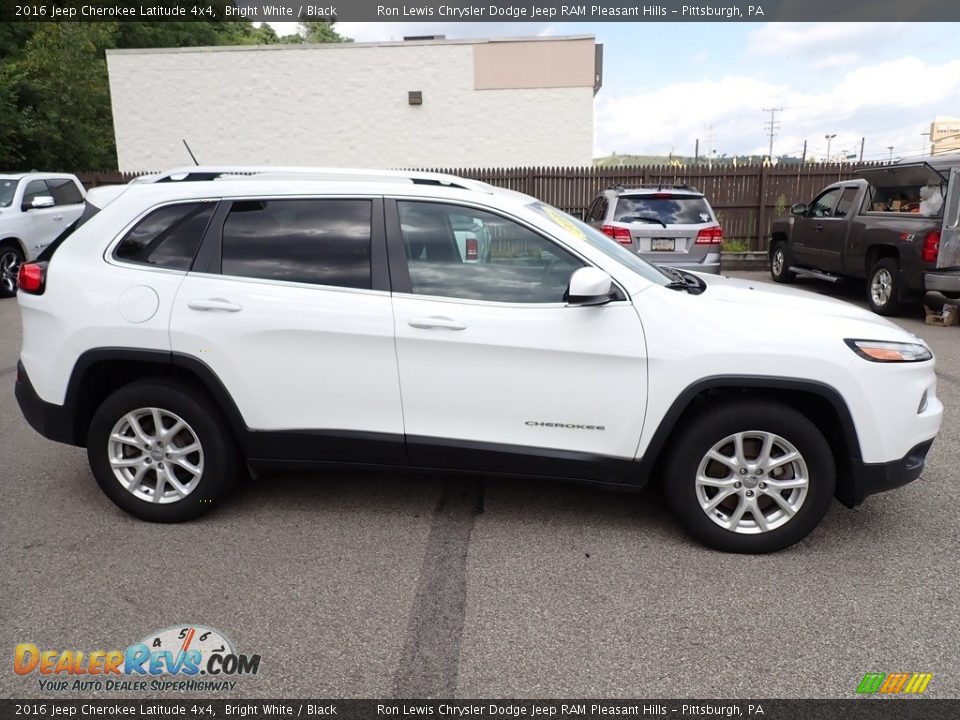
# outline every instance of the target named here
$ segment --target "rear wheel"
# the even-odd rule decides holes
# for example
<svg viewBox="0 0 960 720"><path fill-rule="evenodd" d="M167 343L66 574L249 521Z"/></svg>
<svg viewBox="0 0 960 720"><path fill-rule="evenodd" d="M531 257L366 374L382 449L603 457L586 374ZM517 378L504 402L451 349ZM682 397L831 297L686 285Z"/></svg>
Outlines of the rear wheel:
<svg viewBox="0 0 960 720"><path fill-rule="evenodd" d="M786 241L776 241L770 252L770 270L772 278L775 282L784 283L791 283L795 278L795 274L789 270L789 264Z"/></svg>
<svg viewBox="0 0 960 720"><path fill-rule="evenodd" d="M882 258L873 264L867 282L867 295L868 303L873 312L885 316L894 316L900 311L899 294L899 262L893 258Z"/></svg>
<svg viewBox="0 0 960 720"><path fill-rule="evenodd" d="M678 520L693 536L713 548L727 552L766 553L783 549L801 540L815 528L829 508L835 485L835 468L831 450L821 433L807 417L788 406L766 401L733 401L712 406L690 422L684 435L672 447L665 468L664 489L667 502Z"/></svg>
<svg viewBox="0 0 960 720"><path fill-rule="evenodd" d="M227 428L219 413L201 396L180 384L162 380L136 382L120 389L107 398L94 414L87 437L88 459L95 478L103 491L116 505L136 517L153 522L179 522L195 518L218 504L233 485L239 472L236 451Z"/></svg>
<svg viewBox="0 0 960 720"><path fill-rule="evenodd" d="M9 244L0 246L0 297L11 297L16 294L17 286L17 277L20 266L23 261L23 256L19 248Z"/></svg>

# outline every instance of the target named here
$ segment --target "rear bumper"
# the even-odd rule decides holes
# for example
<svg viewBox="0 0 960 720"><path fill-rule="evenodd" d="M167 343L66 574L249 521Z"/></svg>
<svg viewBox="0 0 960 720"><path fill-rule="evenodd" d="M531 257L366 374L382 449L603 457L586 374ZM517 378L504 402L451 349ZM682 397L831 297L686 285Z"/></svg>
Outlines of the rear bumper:
<svg viewBox="0 0 960 720"><path fill-rule="evenodd" d="M41 399L34 388L22 363L18 361L15 388L15 395L23 415L29 424L36 432L53 441L74 445L78 444L75 437L74 416L71 407L51 404Z"/></svg>
<svg viewBox="0 0 960 720"><path fill-rule="evenodd" d="M933 271L924 274L924 286L926 290L935 290L943 292L960 293L960 271Z"/></svg>
<svg viewBox="0 0 960 720"><path fill-rule="evenodd" d="M861 504L866 497L903 486L919 478L925 465L925 458L933 443L933 438L915 446L901 459L885 463L864 463L858 460L852 461L852 475L848 482L844 483L838 488L837 497L844 505L851 508Z"/></svg>

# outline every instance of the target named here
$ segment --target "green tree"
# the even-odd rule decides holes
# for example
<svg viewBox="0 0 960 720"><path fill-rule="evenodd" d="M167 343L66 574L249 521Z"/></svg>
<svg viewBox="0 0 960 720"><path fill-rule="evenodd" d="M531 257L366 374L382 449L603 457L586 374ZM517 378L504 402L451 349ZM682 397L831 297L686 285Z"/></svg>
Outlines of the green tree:
<svg viewBox="0 0 960 720"><path fill-rule="evenodd" d="M51 170L111 168L116 165L104 49L115 44L118 23L41 23L27 42L21 56L15 63L4 66L3 72L17 104L16 119L11 135L14 145L6 162L22 168Z"/></svg>

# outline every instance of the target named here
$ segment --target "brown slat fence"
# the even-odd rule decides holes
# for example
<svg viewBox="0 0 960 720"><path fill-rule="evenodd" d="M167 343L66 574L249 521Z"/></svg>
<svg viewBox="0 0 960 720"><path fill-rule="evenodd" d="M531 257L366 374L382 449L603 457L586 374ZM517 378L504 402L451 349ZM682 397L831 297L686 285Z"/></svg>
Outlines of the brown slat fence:
<svg viewBox="0 0 960 720"><path fill-rule="evenodd" d="M423 168L427 171L447 173L478 180L529 194L575 215L584 212L600 190L618 184L663 183L692 185L706 194L721 221L726 239L744 241L751 250L765 250L773 218L785 212L796 202L808 202L827 184L852 177L858 168L874 166L878 163L858 164L805 164L768 166L756 165L734 167L729 165L711 167L703 165L677 167L669 165L586 167L464 168ZM77 174L88 188L106 184L125 183L143 173L87 172Z"/></svg>

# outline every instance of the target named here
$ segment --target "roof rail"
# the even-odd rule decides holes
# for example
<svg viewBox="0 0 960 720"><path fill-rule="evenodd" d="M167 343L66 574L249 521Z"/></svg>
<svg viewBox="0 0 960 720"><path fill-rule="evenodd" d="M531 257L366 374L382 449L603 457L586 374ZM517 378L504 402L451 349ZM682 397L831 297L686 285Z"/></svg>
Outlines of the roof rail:
<svg viewBox="0 0 960 720"><path fill-rule="evenodd" d="M414 184L444 186L482 192L492 194L497 188L484 182L447 174L415 171L339 168L284 166L186 166L170 169L141 181L153 183L251 179L253 175L259 179L282 180L349 180L373 182L408 182Z"/></svg>
<svg viewBox="0 0 960 720"><path fill-rule="evenodd" d="M645 189L668 190L683 190L696 193L700 192L696 187L683 183L670 183L662 182L660 183L643 183L627 185L620 183L611 186L611 189L618 190Z"/></svg>

